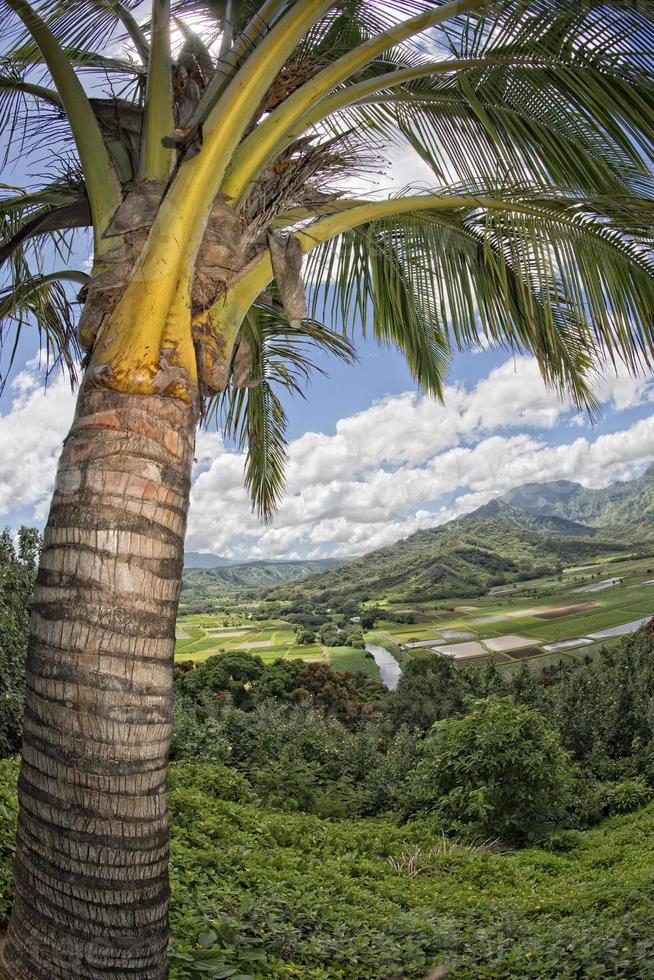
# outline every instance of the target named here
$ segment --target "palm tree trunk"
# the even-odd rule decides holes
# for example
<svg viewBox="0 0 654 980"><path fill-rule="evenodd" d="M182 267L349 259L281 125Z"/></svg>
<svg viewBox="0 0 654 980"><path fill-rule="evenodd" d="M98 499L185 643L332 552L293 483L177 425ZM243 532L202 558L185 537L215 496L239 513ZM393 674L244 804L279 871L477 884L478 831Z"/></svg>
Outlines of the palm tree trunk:
<svg viewBox="0 0 654 980"><path fill-rule="evenodd" d="M72 429L64 444L34 597L27 671L27 696L19 793L20 809L15 868L15 903L0 966L0 975L15 980L88 980L104 978L165 979L168 930L168 842L166 768L172 722L172 671L175 621L180 587L196 418L191 407L172 398L87 389L81 393Z"/></svg>

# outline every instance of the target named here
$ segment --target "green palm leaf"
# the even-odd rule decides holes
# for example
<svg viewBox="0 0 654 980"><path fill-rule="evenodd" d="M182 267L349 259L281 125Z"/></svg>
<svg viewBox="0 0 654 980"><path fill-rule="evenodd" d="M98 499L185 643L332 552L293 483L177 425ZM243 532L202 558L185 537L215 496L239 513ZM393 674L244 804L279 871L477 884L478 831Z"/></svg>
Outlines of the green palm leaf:
<svg viewBox="0 0 654 980"><path fill-rule="evenodd" d="M324 373L324 369L314 363L313 354L320 348L346 362L354 360L354 350L347 338L314 321L306 320L298 327L292 328L277 304L253 306L243 327L243 333L252 353L251 387L230 387L209 407L221 420L225 434L236 441L239 449L246 450L244 479L251 496L254 508L261 519L270 520L279 503L285 487L284 474L286 459L286 417L280 392L304 395L312 372Z"/></svg>

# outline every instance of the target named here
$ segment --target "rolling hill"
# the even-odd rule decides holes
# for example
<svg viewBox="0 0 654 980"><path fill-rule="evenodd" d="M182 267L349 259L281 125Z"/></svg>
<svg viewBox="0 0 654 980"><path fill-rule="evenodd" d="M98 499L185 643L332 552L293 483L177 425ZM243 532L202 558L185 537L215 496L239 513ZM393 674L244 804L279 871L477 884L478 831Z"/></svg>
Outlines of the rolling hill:
<svg viewBox="0 0 654 980"><path fill-rule="evenodd" d="M253 562L204 570L186 568L182 600L199 600L227 596L250 590L265 590L269 598L288 599L321 595L321 599L395 599L412 601L481 595L494 586L556 573L565 565L646 545L649 554L654 542L654 465L640 477L596 490L565 480L521 485L467 515L435 528L421 531L408 538L351 561Z"/></svg>
<svg viewBox="0 0 654 980"><path fill-rule="evenodd" d="M191 606L198 607L217 598L233 596L279 585L329 569L338 564L340 560L328 558L319 560L275 561L255 561L210 568L184 567L180 611L188 611Z"/></svg>
<svg viewBox="0 0 654 980"><path fill-rule="evenodd" d="M498 585L556 573L565 565L607 554L624 552L626 539L622 533L615 535L583 527L561 519L545 522L546 532L521 526L519 519L529 524L534 518L527 513L517 514L517 509L500 506L460 518L435 528L421 531L408 538L322 573L274 590L273 596L278 599L320 595L324 599L354 598L360 600L390 597L410 601L479 595ZM578 527L578 536L572 535Z"/></svg>

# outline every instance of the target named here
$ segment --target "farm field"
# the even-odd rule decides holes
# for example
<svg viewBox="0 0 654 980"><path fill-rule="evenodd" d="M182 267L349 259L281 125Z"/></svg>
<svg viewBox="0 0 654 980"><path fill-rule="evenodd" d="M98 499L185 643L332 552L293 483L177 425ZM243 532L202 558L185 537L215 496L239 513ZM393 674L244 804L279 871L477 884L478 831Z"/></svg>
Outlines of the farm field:
<svg viewBox="0 0 654 980"><path fill-rule="evenodd" d="M267 663L280 659L301 659L307 662L323 662L340 671L359 671L379 681L379 671L373 660L366 656L365 651L344 646L328 647L320 644L304 645L298 644L296 632L291 625L282 621L250 620L238 612L226 617L222 615L205 615L183 616L177 620L175 657L176 661L192 661L199 663L216 654L236 651L253 653Z"/></svg>
<svg viewBox="0 0 654 980"><path fill-rule="evenodd" d="M654 616L653 559L625 555L621 560L566 567L559 576L526 581L511 588L495 590L479 598L436 603L397 604L397 614L415 613L415 624L382 619L364 638L387 649L399 661L437 652L463 666L482 666L490 662L510 671L526 660L538 668L593 655L600 647L614 641L616 637L602 633ZM363 651L347 647L298 644L295 627L281 619L266 619L264 608L226 603L227 613L180 616L177 625L176 659L202 662L212 655L236 650L255 654L267 663L282 658L327 663L335 669L359 671L379 680L378 667ZM393 603L385 603L385 615L392 614Z"/></svg>
<svg viewBox="0 0 654 980"><path fill-rule="evenodd" d="M481 665L490 661L509 670L527 658L542 667L565 660L588 656L617 636L619 628L631 624L629 628L654 615L654 587L651 558L637 558L627 555L620 561L610 561L610 577L604 561L565 569L557 579L551 577L522 582L508 591L500 589L460 605L455 599L447 607L422 603L409 608L405 601L397 613L414 612L419 621L414 624L386 621L378 625L377 642L388 640L400 645L406 655L414 657L436 652L452 657L460 665ZM389 603L386 607L386 615L394 607Z"/></svg>

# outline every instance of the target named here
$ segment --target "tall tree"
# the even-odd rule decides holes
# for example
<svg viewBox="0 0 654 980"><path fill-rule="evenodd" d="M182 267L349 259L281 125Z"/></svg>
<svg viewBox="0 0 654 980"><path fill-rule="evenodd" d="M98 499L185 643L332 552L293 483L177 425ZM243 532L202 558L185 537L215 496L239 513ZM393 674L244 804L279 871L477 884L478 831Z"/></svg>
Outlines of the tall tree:
<svg viewBox="0 0 654 980"><path fill-rule="evenodd" d="M171 731L172 659L196 423L216 410L226 429L248 446L245 479L261 517L270 515L283 490L284 418L278 387L303 388L312 343L351 357L348 336L319 324L331 311L347 330L356 320L403 351L417 384L441 398L450 350L486 341L535 355L546 380L593 411L593 371L620 358L634 372L650 364L653 348L652 180L654 8L650 0L269 0L154 0L146 14L137 0L1 0L5 46L0 72L0 115L9 157L51 154L50 181L23 189L3 187L0 216L6 287L0 298L5 337L35 322L50 353L74 370L84 352L77 411L61 457L33 602L15 872L15 902L0 973L17 980L165 976L168 927L166 764ZM352 197L348 192L399 147L420 159L431 176L424 188ZM91 227L94 257L90 276L65 263L70 236ZM75 334L72 284L83 306ZM306 301L302 277L322 286Z"/></svg>

